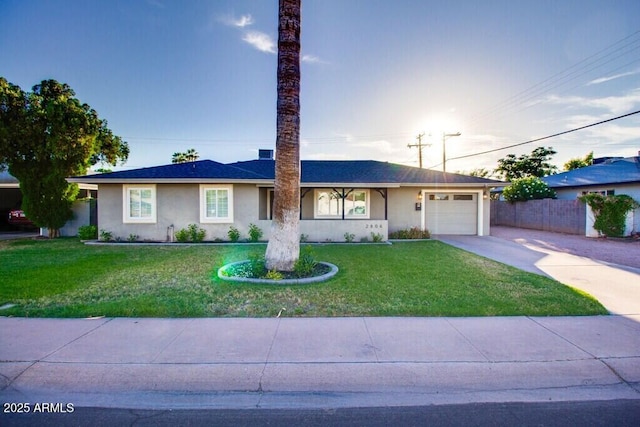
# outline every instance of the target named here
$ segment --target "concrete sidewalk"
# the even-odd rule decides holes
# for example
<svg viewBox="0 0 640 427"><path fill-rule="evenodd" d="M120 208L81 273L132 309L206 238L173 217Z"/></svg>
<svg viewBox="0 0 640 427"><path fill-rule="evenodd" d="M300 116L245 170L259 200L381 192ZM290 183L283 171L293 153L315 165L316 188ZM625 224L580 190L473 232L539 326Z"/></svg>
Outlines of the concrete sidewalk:
<svg viewBox="0 0 640 427"><path fill-rule="evenodd" d="M482 402L640 399L640 317L600 316L593 317L409 318L153 319L46 319L0 318L1 402L57 402L85 406L132 408L302 408L384 406Z"/></svg>

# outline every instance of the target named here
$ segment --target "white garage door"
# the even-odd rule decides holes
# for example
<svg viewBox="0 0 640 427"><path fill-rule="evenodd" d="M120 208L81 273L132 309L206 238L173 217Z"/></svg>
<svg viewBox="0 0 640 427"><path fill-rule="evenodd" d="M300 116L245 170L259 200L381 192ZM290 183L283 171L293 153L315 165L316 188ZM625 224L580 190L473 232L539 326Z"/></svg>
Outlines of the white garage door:
<svg viewBox="0 0 640 427"><path fill-rule="evenodd" d="M432 234L444 234L473 235L477 234L477 208L478 202L476 193L425 193L425 211L426 227Z"/></svg>

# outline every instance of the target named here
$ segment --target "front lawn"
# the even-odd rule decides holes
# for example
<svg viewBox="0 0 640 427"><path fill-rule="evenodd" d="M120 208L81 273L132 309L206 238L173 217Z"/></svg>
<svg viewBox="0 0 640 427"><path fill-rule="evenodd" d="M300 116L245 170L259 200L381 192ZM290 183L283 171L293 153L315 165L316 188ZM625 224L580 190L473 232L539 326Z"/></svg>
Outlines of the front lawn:
<svg viewBox="0 0 640 427"><path fill-rule="evenodd" d="M406 242L389 245L320 245L312 247L317 259L338 265L340 271L336 277L324 283L300 286L272 286L229 283L217 280L217 269L227 263L247 259L253 254L264 254L265 246L222 245L218 246L137 246L131 245L87 246L75 239L65 238L52 241L28 240L0 242L0 305L11 303L18 306L0 311L0 315L43 317L252 317L291 316L422 316L585 315L606 314L606 310L594 299L548 278L526 272L483 258L436 241Z"/></svg>

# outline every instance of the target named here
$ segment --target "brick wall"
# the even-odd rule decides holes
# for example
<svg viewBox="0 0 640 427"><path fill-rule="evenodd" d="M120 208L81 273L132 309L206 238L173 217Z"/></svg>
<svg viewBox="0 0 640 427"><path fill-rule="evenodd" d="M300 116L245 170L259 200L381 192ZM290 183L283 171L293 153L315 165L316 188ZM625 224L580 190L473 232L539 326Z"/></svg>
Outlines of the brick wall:
<svg viewBox="0 0 640 427"><path fill-rule="evenodd" d="M577 200L543 199L512 203L501 201L491 201L491 225L500 225L548 231L561 232L570 234L585 235L586 223L586 204Z"/></svg>

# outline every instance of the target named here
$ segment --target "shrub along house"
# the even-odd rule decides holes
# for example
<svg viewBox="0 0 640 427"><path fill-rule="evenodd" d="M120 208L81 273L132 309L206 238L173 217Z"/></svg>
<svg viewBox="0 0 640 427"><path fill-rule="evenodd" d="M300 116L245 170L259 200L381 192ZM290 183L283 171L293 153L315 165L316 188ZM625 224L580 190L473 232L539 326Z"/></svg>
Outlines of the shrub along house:
<svg viewBox="0 0 640 427"><path fill-rule="evenodd" d="M345 234L352 234L355 241L375 236L386 241L390 232L416 227L429 230L433 234L489 235L489 188L503 183L494 180L423 169L379 161L301 161L301 233L310 241L345 241ZM246 238L250 223L263 229L265 239L269 238L271 213L274 196L274 162L271 150L261 150L261 159L227 164L206 160L69 178L70 182L97 184L99 191L98 227L124 239L136 234L139 240L172 241L175 232L193 223L206 230L206 240L226 239L231 226L236 227Z"/></svg>

